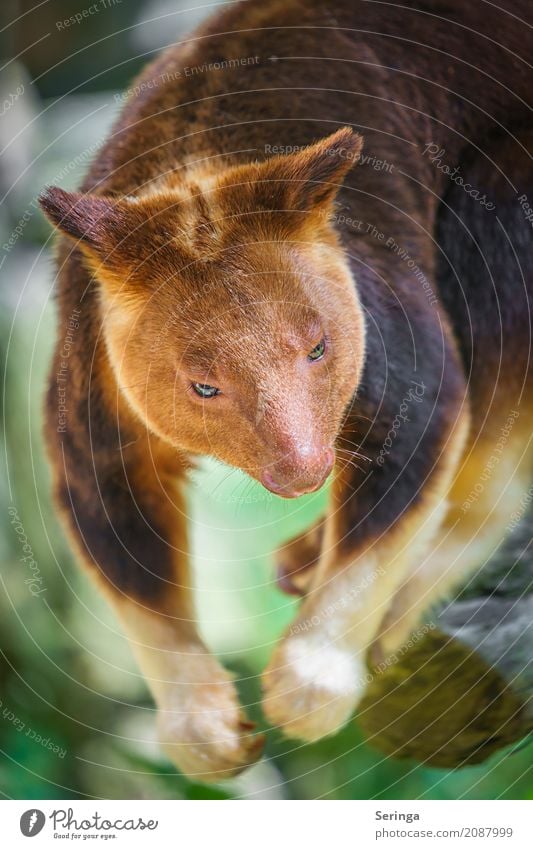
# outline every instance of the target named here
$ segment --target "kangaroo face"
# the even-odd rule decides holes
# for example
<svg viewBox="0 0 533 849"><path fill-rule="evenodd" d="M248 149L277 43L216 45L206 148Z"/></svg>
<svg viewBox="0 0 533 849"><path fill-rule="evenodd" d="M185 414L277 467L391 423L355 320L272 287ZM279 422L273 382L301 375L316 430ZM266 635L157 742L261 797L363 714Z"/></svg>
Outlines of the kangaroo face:
<svg viewBox="0 0 533 849"><path fill-rule="evenodd" d="M321 487L333 466L335 440L347 407L357 387L364 359L364 322L354 283L327 215L338 185L330 185L351 166L360 150L360 139L349 130L345 130L299 153L230 169L210 183L113 203L106 198L51 191L42 205L63 230L78 238L100 282L103 332L118 384L134 411L164 440L187 452L211 455L248 473L274 493L291 498ZM53 214L51 196L61 212ZM72 219L83 219L84 230Z"/></svg>
<svg viewBox="0 0 533 849"><path fill-rule="evenodd" d="M188 451L214 456L249 473L273 492L290 497L320 487L332 468L334 442L346 408L357 385L361 368L364 340L363 322L353 283L336 247L316 249L302 244L265 243L243 247L242 257L206 263L194 270L195 282L189 298L180 298L172 284L164 285L127 320L109 321L106 335L121 385L137 412L165 439Z"/></svg>

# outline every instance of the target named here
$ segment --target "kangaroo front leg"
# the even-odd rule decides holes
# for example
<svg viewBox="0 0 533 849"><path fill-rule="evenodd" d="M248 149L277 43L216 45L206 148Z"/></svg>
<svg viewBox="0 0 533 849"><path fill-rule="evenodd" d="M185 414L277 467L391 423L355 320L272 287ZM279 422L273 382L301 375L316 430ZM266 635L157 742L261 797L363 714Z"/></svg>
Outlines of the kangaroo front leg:
<svg viewBox="0 0 533 849"><path fill-rule="evenodd" d="M440 438L433 470L415 499L407 496L399 513L393 513L391 502L387 504L392 517L382 531L350 549L350 535L346 523L353 521L347 508L354 479L338 480L332 503L344 505L338 514L331 511L326 530L323 553L315 583L306 598L295 621L277 648L264 674L264 711L270 722L280 726L288 736L311 741L336 732L349 719L361 696L368 680L365 661L368 648L373 641L393 596L414 562L420 562L439 527L446 511L446 498L462 452L467 430L465 418L458 417L452 431Z"/></svg>
<svg viewBox="0 0 533 849"><path fill-rule="evenodd" d="M367 684L366 654L393 595L417 552L423 551L443 515L443 506L432 500L403 518L397 529L388 533L386 539L369 545L367 549L352 554L338 561L329 555L320 567L319 585L309 593L297 618L277 648L264 674L264 709L269 721L281 727L288 736L312 741L335 732L348 721Z"/></svg>
<svg viewBox="0 0 533 849"><path fill-rule="evenodd" d="M160 741L166 753L181 771L196 779L221 780L242 770L260 755L262 739L251 735L252 725L241 711L231 676L208 651L199 636L196 628L187 553L186 510L183 496L176 489L176 476L184 471L143 440L131 448L124 449L119 459L110 451L95 454L95 465L89 457L86 466L71 462L67 444L59 488L59 496L73 540L83 561L97 580L128 634L135 655L157 704Z"/></svg>
<svg viewBox="0 0 533 849"><path fill-rule="evenodd" d="M465 585L466 578L489 561L498 549L508 530L509 515L523 512L522 500L530 482L530 426L515 422L518 414L511 410L505 426L514 427L513 438L505 446L505 455L496 465L493 454L494 441L482 432L470 435L470 449L466 454L450 495L450 508L443 526L422 561L413 563L406 580L398 590L382 623L375 649L379 657L391 656L404 644L413 630L423 622L430 610L440 603L453 600L456 591ZM472 481L484 480L480 491L472 489ZM490 476L483 473L492 464L494 469Z"/></svg>
<svg viewBox="0 0 533 849"><path fill-rule="evenodd" d="M304 596L312 584L319 560L323 538L324 522L322 518L304 533L288 541L277 553L277 581L280 588L289 594Z"/></svg>
<svg viewBox="0 0 533 849"><path fill-rule="evenodd" d="M142 605L121 601L114 605L128 635L134 652L158 707L158 734L160 744L169 758L188 776L205 781L225 779L239 772L260 756L263 743L262 736L251 734L254 724L248 720L239 705L236 691L230 675L209 652L199 638L193 625L179 618L185 613L177 609L172 617L166 613L146 610Z"/></svg>

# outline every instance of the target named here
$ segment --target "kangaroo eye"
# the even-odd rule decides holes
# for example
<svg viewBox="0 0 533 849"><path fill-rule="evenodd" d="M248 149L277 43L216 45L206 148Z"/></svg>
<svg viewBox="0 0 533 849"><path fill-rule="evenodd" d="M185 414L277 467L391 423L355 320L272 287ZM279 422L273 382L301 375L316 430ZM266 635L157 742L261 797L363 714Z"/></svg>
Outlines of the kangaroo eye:
<svg viewBox="0 0 533 849"><path fill-rule="evenodd" d="M192 387L196 394L205 399L208 399L220 394L220 390L216 387L210 385L198 383L192 383Z"/></svg>
<svg viewBox="0 0 533 849"><path fill-rule="evenodd" d="M326 348L326 343L324 337L310 352L308 355L308 360L315 361L320 360L324 356Z"/></svg>

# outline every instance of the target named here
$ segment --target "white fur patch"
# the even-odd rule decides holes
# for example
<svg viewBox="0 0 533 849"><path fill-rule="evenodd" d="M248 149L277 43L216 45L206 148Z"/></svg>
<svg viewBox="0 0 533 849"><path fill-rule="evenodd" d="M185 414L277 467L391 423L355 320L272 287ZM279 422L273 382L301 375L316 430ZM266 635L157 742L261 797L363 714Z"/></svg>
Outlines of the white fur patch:
<svg viewBox="0 0 533 849"><path fill-rule="evenodd" d="M344 695L356 693L360 688L361 682L364 677L364 665L359 657L354 653L334 645L317 645L316 641L303 638L287 640L285 656L287 662L293 668L296 675L300 680L328 690L333 695Z"/></svg>

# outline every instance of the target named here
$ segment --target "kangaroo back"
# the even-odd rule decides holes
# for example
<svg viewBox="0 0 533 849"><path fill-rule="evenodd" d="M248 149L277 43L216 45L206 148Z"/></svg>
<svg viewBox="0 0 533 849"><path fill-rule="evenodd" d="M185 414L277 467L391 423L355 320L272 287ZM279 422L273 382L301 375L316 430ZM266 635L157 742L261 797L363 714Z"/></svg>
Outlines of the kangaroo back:
<svg viewBox="0 0 533 849"><path fill-rule="evenodd" d="M533 141L533 131L494 137L484 152L478 151L464 160L442 203L437 224L438 258L438 284L459 344L469 385L471 405L480 423L500 399L507 406L518 403L531 377L531 299L533 292L531 261L533 254L533 166L527 151Z"/></svg>

